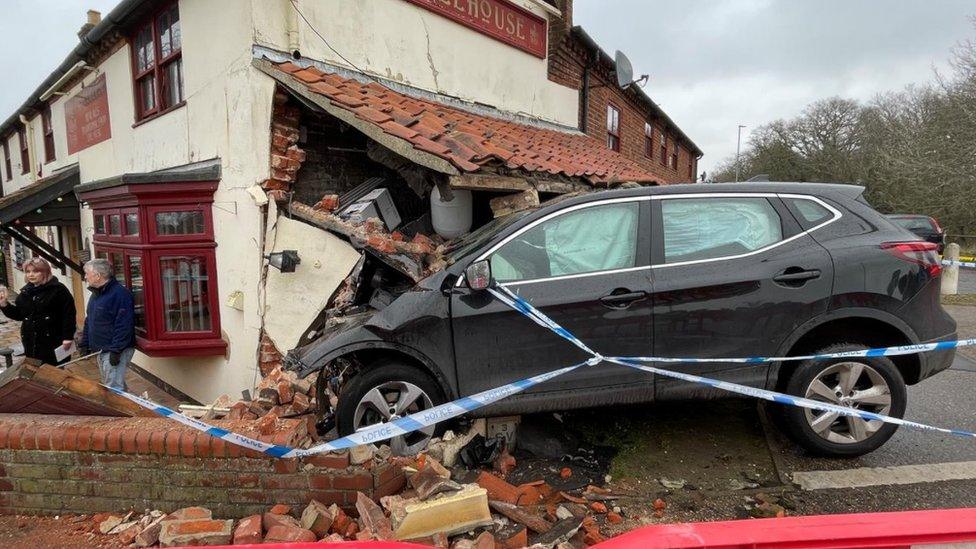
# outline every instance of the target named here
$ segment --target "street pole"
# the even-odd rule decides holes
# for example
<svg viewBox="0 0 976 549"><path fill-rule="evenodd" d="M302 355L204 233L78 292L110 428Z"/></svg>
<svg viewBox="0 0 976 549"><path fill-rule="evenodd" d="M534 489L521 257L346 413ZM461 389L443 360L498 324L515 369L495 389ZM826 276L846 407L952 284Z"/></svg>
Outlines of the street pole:
<svg viewBox="0 0 976 549"><path fill-rule="evenodd" d="M738 125L738 129L737 146L735 164L735 181L737 184L739 180L740 164L740 157L741 135L741 130L747 126L742 125Z"/></svg>

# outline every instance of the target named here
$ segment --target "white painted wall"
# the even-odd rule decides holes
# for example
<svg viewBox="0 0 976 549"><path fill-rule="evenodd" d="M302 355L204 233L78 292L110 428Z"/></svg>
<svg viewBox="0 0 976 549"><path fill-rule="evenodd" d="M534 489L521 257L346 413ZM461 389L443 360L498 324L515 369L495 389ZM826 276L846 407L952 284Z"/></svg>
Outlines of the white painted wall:
<svg viewBox="0 0 976 549"><path fill-rule="evenodd" d="M437 14L402 0L298 0L299 8L319 33L326 37L334 48L361 70L425 90L493 106L504 111L523 114L574 127L578 124L578 95L576 91L549 81L547 75L547 61L502 43ZM292 8L289 0L251 0L255 16L255 44L289 52L287 34L287 14ZM304 57L353 68L336 54L299 18L299 49ZM511 0L537 15L547 19L545 11L531 0Z"/></svg>

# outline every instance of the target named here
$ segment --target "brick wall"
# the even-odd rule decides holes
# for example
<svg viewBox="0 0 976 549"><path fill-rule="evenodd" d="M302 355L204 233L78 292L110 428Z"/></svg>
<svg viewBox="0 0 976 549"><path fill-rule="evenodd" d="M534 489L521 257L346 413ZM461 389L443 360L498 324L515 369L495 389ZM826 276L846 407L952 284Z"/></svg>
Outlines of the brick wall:
<svg viewBox="0 0 976 549"><path fill-rule="evenodd" d="M298 147L301 110L295 105L290 102L288 97L282 90L277 90L274 96L274 103L272 112L270 177L262 185L265 191L275 200L284 200L285 194L291 190L292 184L296 181L297 173L306 157L305 151Z"/></svg>
<svg viewBox="0 0 976 549"><path fill-rule="evenodd" d="M220 518L237 518L263 512L278 502L301 508L312 498L328 505L335 503L352 511L357 491L376 498L401 491L405 483L401 469L384 462L351 467L348 453L331 453L304 459L273 459L184 427L166 418L105 418L19 414L1 414L0 419L0 514L55 514L157 509L167 512L195 504L210 508ZM271 435L254 437L285 444L293 442L299 421L279 420L286 426ZM254 430L256 422L216 422L218 426L246 433Z"/></svg>

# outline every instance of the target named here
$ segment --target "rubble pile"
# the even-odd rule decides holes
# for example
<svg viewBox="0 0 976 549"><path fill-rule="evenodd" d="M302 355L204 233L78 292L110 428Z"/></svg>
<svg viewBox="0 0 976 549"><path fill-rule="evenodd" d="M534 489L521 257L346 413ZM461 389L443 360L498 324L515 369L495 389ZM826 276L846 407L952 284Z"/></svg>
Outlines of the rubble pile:
<svg viewBox="0 0 976 549"><path fill-rule="evenodd" d="M622 519L619 512L607 509L615 498L602 488L589 486L571 493L556 490L542 480L514 485L505 480L506 472L498 470L495 466L515 467L514 459L505 450L486 467L472 469L460 464L450 469L427 453L406 457L392 456L388 446L356 448L352 461L369 468L387 462L403 470L408 480L405 489L398 494L381 497L378 504L360 491L353 506L345 509L335 504L328 505L313 499L302 508L279 504L262 513L235 520L217 520L206 507L187 507L168 514L155 510L124 514L101 513L91 518L89 540L97 536L116 536L119 543L132 547L240 544L287 542L390 540L409 541L447 549L519 548L528 546L544 548L581 549L604 541L601 526L618 524ZM484 445L483 441L461 436L451 440L470 440L465 446ZM443 442L434 448L443 452Z"/></svg>

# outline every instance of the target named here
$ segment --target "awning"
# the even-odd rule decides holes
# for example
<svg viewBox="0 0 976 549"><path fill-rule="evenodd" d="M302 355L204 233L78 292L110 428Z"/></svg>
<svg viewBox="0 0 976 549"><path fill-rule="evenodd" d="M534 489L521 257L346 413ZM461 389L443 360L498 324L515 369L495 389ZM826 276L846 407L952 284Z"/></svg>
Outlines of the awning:
<svg viewBox="0 0 976 549"><path fill-rule="evenodd" d="M83 274L82 267L58 250L25 228L31 226L78 226L80 222L79 205L73 193L74 188L80 183L79 166L74 164L52 175L20 189L0 199L0 229L5 233L48 261L64 273L67 267Z"/></svg>
<svg viewBox="0 0 976 549"><path fill-rule="evenodd" d="M10 224L16 221L25 225L51 225L78 224L80 217L78 206L71 191L80 183L79 167L76 163L54 174L0 198L0 224Z"/></svg>
<svg viewBox="0 0 976 549"><path fill-rule="evenodd" d="M637 163L608 148L606 143L577 131L557 129L480 113L399 92L375 82L365 83L333 73L325 72L313 66L303 67L290 62L275 63L266 59L254 59L254 65L290 90L371 137L395 142L394 150L406 147L435 159L427 166L446 173L489 173L493 169L502 168L534 175L575 178L591 185L606 186L625 182L654 183L660 180Z"/></svg>

